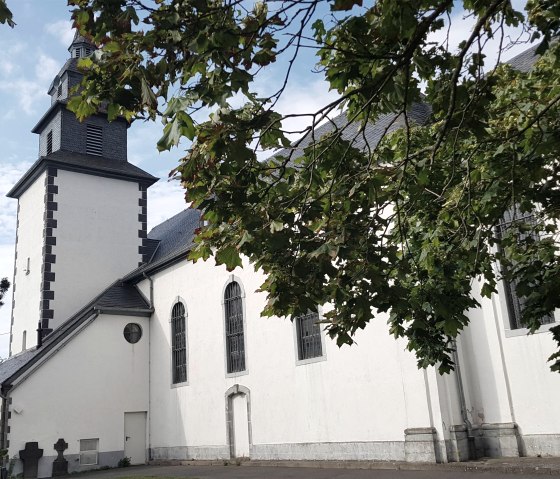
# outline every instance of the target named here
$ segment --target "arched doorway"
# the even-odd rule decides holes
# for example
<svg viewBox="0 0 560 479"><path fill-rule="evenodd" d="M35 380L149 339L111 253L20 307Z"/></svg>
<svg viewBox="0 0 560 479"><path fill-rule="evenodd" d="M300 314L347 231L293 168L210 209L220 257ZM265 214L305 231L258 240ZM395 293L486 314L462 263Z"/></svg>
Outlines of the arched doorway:
<svg viewBox="0 0 560 479"><path fill-rule="evenodd" d="M230 454L230 459L249 459L252 443L250 393L249 389L243 386L236 384L227 391L225 395L226 409L227 437Z"/></svg>

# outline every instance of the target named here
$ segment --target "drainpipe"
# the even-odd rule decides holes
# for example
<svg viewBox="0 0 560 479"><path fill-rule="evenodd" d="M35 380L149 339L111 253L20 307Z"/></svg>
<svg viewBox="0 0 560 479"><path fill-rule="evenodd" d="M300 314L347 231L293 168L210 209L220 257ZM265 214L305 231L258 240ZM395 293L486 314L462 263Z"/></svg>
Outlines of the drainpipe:
<svg viewBox="0 0 560 479"><path fill-rule="evenodd" d="M151 419L151 330L149 335L148 354L148 415L147 419L148 423L148 460L151 461L152 459L151 436L151 425L150 427ZM150 296L149 300L151 309L154 309L154 300L153 283L153 279L144 272L142 276L150 282ZM151 320L148 325L151 326Z"/></svg>
<svg viewBox="0 0 560 479"><path fill-rule="evenodd" d="M2 402L2 415L0 427L0 449L6 449L7 439L7 428L8 410L7 412L9 402L8 397L1 394L0 393L0 397Z"/></svg>
<svg viewBox="0 0 560 479"><path fill-rule="evenodd" d="M463 385L461 370L459 359L457 352L457 345L455 341L452 355L455 366L455 370L457 381L457 388L460 401L461 416L467 430L467 434L469 454L469 459L476 459L476 454L475 437L474 439L472 424L468 418L468 415L466 401L466 397Z"/></svg>

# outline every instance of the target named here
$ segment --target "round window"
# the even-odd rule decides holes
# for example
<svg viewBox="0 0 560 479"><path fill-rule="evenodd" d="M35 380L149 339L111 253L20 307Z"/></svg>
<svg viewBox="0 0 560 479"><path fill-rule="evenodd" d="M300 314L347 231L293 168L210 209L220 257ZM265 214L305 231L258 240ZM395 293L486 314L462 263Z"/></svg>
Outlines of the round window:
<svg viewBox="0 0 560 479"><path fill-rule="evenodd" d="M139 324L134 323L130 323L125 326L123 333L125 338L129 343L134 344L140 340L142 336L142 330Z"/></svg>

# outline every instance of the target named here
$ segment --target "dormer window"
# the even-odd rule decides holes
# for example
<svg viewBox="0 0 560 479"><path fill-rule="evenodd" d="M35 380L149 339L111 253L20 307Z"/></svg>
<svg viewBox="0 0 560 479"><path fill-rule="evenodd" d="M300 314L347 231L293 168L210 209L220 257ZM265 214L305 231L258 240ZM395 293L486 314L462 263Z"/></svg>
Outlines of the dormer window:
<svg viewBox="0 0 560 479"><path fill-rule="evenodd" d="M102 156L103 152L103 131L102 127L95 125L88 124L86 127L87 130L86 135L86 153L89 154Z"/></svg>
<svg viewBox="0 0 560 479"><path fill-rule="evenodd" d="M59 84L57 90L57 96L59 99L62 95L62 84Z"/></svg>

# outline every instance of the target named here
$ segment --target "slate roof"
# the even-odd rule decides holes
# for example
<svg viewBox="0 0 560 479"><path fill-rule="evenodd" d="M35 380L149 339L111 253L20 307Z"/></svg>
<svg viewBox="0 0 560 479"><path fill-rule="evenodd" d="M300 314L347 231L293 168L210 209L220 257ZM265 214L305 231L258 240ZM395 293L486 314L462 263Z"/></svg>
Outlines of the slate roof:
<svg viewBox="0 0 560 479"><path fill-rule="evenodd" d="M149 310L150 306L143 296L133 285L120 282L114 284L104 291L94 302L93 308L97 310L106 310L113 309L134 311L139 310Z"/></svg>
<svg viewBox="0 0 560 479"><path fill-rule="evenodd" d="M195 234L195 230L200 227L200 211L188 208L156 226L148 233L148 239L158 241L158 245L151 259L150 263L154 263L159 261L182 250L191 245Z"/></svg>
<svg viewBox="0 0 560 479"><path fill-rule="evenodd" d="M27 188L28 184L32 181L43 171L46 166L55 166L62 169L87 173L95 175L115 178L138 182L149 185L154 183L159 179L126 161L105 158L100 156L83 154L61 150L58 150L47 156L40 157L6 195L9 197L16 198Z"/></svg>
<svg viewBox="0 0 560 479"><path fill-rule="evenodd" d="M118 280L95 297L80 310L62 324L43 340L43 345L39 348L33 348L12 357L0 364L0 383L4 393L10 388L14 380L35 364L65 338L78 328L82 324L92 317L97 313L130 314L136 316L151 316L153 309L139 291L133 285L124 283Z"/></svg>
<svg viewBox="0 0 560 479"><path fill-rule="evenodd" d="M273 156L287 157L291 154L290 160L293 161L303 155L303 150L313 142L319 139L326 134L338 130L342 130L342 138L350 142L353 147L362 150L371 149L375 148L384 135L405 126L405 119L404 115L386 114L381 115L375 122L368 122L363 130L358 122L354 122L350 123L345 112L323 124L314 130L313 134L309 133L302 139L295 143L293 148L287 148L281 150ZM411 107L408 113L409 122L419 124L425 124L431 113L431 107L423 103L415 103Z"/></svg>
<svg viewBox="0 0 560 479"><path fill-rule="evenodd" d="M74 36L72 43L68 49L69 51L73 45L83 43L93 47L93 48L97 48L95 44L84 36L79 34L78 30L76 30Z"/></svg>
<svg viewBox="0 0 560 479"><path fill-rule="evenodd" d="M539 57L536 55L536 51L539 45L535 45L507 61L505 63L509 64L513 68L520 71L525 73L529 72Z"/></svg>
<svg viewBox="0 0 560 479"><path fill-rule="evenodd" d="M20 368L26 364L34 357L38 354L39 350L35 348L33 348L13 356L0 363L0 384L17 372Z"/></svg>

